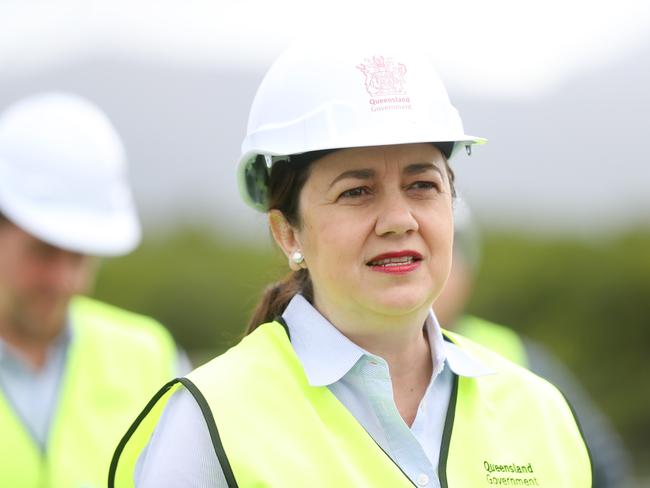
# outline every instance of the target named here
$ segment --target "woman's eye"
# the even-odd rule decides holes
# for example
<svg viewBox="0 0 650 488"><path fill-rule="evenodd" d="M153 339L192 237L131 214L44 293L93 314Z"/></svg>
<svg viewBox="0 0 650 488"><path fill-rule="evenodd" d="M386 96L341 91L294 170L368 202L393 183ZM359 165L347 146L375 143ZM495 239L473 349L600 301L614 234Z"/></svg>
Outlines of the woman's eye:
<svg viewBox="0 0 650 488"><path fill-rule="evenodd" d="M370 194L370 190L366 187L356 187L342 192L339 198L354 198L364 196Z"/></svg>
<svg viewBox="0 0 650 488"><path fill-rule="evenodd" d="M409 188L417 190L437 189L438 185L434 182L430 181L417 181L410 185Z"/></svg>

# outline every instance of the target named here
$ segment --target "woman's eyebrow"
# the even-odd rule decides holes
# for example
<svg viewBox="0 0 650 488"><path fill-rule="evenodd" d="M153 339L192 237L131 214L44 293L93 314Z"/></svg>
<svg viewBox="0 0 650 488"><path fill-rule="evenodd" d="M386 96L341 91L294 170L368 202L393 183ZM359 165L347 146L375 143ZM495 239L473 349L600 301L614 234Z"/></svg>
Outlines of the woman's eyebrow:
<svg viewBox="0 0 650 488"><path fill-rule="evenodd" d="M375 170L371 169L355 169L346 171L340 174L331 182L329 186L331 188L335 184L341 180L350 178L353 179L360 179L365 180L373 178L376 174Z"/></svg>
<svg viewBox="0 0 650 488"><path fill-rule="evenodd" d="M355 169L351 170L345 171L337 176L329 185L330 188L338 182L344 179L358 179L365 180L373 178L376 174L375 169ZM407 175L411 175L420 174L432 170L436 171L442 175L442 171L434 162L424 162L422 163L414 163L409 165L404 168L403 173Z"/></svg>
<svg viewBox="0 0 650 488"><path fill-rule="evenodd" d="M403 173L406 175L414 175L423 173L432 170L437 171L441 176L443 175L442 171L435 163L431 162L426 162L424 163L414 163L409 165L404 168Z"/></svg>

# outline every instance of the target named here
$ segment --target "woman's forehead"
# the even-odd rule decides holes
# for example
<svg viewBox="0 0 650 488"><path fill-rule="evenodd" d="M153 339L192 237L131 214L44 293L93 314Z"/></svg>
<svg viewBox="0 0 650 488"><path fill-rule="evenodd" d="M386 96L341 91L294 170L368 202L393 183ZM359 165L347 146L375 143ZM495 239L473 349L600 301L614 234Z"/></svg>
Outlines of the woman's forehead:
<svg viewBox="0 0 650 488"><path fill-rule="evenodd" d="M419 172L428 167L440 169L444 166L444 158L439 150L430 143L409 144L348 148L335 151L316 161L313 169L317 172L331 174L351 170L373 170L378 171L387 166L397 166L404 170L415 166Z"/></svg>

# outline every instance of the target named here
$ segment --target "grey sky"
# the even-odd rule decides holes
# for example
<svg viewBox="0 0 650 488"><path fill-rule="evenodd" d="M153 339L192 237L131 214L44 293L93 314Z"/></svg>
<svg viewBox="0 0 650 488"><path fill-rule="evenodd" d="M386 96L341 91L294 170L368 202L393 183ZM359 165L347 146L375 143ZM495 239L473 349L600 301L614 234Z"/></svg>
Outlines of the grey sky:
<svg viewBox="0 0 650 488"><path fill-rule="evenodd" d="M624 2L612 13L605 4L591 2L593 15L581 22L582 2L552 3L535 17L506 0L493 4L503 12L485 11L480 2L464 1L437 14L449 20L431 30L429 38L455 105L459 108L467 133L487 137L490 143L475 150L473 157L454 160L459 186L484 224L547 231L597 231L650 222L650 159L644 146L650 138L650 35L641 27L650 21L649 2ZM254 91L274 55L289 41L287 23L304 21L304 12L289 1L258 5L255 18L247 18L246 5L238 7L232 2L188 2L181 13L176 2L161 2L157 11L150 1L119 15L120 2L98 2L93 13L82 2L66 1L55 10L46 2L27 2L32 14L19 2L7 2L0 9L5 42L0 43L0 109L16 98L41 90L64 89L87 96L105 109L125 139L138 203L148 228L190 220L217 226L225 223L244 234L264 233L262 219L240 203L235 184L234 169ZM48 15L58 15L60 22L47 22ZM470 12L459 19L455 8ZM364 18L362 8L354 14ZM435 44L445 41L444 50Z"/></svg>

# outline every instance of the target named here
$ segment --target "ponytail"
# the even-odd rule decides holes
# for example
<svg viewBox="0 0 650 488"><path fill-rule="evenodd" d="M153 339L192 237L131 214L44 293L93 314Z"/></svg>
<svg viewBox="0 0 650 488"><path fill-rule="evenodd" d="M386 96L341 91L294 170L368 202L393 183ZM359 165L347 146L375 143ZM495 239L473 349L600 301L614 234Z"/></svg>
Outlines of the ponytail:
<svg viewBox="0 0 650 488"><path fill-rule="evenodd" d="M253 313L246 330L246 334L250 333L260 325L272 321L282 315L288 304L295 295L299 293L303 295L309 302L313 302L313 290L311 281L307 269L301 269L298 271L293 271L287 275L284 279L268 286L264 291Z"/></svg>
<svg viewBox="0 0 650 488"><path fill-rule="evenodd" d="M311 164L316 160L328 154L332 150L325 150L289 156L285 159L275 161L271 168L268 181L268 210L276 209L282 212L290 225L299 228L301 224L298 205L300 192L308 177ZM307 269L301 269L290 273L284 279L268 286L264 291L254 310L246 330L246 334L250 333L260 325L271 321L282 315L289 302L298 293L302 294L309 302L313 304L313 289L311 280Z"/></svg>

